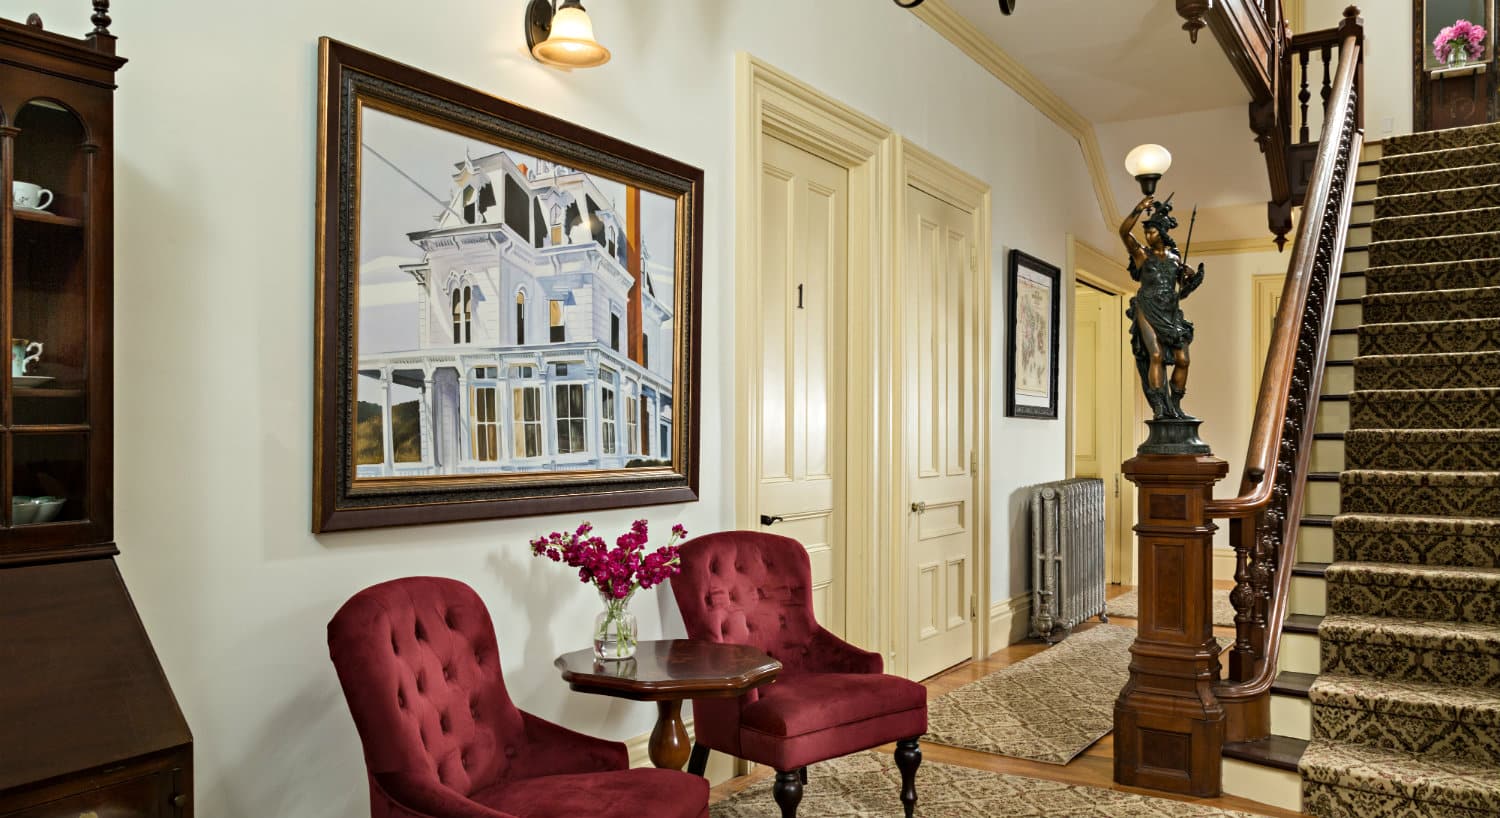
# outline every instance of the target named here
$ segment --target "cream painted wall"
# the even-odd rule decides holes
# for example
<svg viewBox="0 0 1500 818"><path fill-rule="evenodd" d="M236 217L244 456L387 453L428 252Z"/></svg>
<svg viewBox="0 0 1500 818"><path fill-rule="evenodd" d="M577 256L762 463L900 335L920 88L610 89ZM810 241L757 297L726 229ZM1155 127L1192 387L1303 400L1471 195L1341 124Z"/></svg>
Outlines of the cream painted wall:
<svg viewBox="0 0 1500 818"><path fill-rule="evenodd" d="M1014 245L1063 266L1068 232L1107 246L1077 143L924 25L892 5L867 0L597 3L593 19L616 59L603 69L565 73L543 68L525 56L521 35L522 0L265 0L249 9L180 0L119 5L114 29L130 62L120 75L118 146L117 526L123 571L196 736L198 814L220 818L359 816L366 803L360 749L325 649L324 624L346 597L368 584L413 573L453 576L474 584L492 609L512 694L528 710L596 735L625 739L650 730L652 707L566 693L550 663L555 653L579 647L598 601L564 571L526 556L525 540L577 518L532 519L314 536L309 534L317 37L326 34L662 152L706 169L702 502L643 511L659 534L676 521L701 534L733 520L733 262L734 54L746 49L865 112L994 186L994 470L994 596L1003 601L1025 590L1024 486L1064 476L1064 423L1002 418L1006 252ZM654 593L637 602L645 638L682 632L668 594ZM86 2L46 14L49 28L86 31ZM588 514L602 530L621 529L634 513ZM23 19L31 0L0 0L0 15Z"/></svg>
<svg viewBox="0 0 1500 818"><path fill-rule="evenodd" d="M1413 48L1412 44L1413 0L1353 0L1361 8L1366 30L1366 141L1380 140L1389 136L1406 134L1412 131ZM1304 0L1307 27L1311 30L1331 28L1339 24L1350 0Z"/></svg>
<svg viewBox="0 0 1500 818"><path fill-rule="evenodd" d="M1229 463L1229 475L1216 486L1215 496L1228 497L1237 496L1254 413L1253 371L1265 365L1251 352L1251 280L1253 275L1286 272L1289 255L1272 251L1261 253L1244 253L1202 257L1190 263L1204 262L1207 271L1203 286L1184 303L1184 310L1195 325L1195 342L1191 350L1193 363L1185 405L1190 414L1204 419L1200 437L1211 445L1215 455ZM1228 548L1228 527L1221 527L1215 544Z"/></svg>

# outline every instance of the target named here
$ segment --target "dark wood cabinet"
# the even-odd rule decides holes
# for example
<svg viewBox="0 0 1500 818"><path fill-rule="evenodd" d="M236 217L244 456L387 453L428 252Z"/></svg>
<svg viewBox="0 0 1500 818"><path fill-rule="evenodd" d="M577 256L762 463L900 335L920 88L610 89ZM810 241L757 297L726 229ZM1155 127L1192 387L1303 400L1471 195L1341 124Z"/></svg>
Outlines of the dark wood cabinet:
<svg viewBox="0 0 1500 818"><path fill-rule="evenodd" d="M106 0L93 0L95 31L80 39L45 31L35 14L26 24L0 19L0 186L7 192L0 199L0 337L10 338L11 364L0 368L0 818L178 818L192 815L192 737L114 560L113 513L113 109L116 71L126 62L116 54Z"/></svg>

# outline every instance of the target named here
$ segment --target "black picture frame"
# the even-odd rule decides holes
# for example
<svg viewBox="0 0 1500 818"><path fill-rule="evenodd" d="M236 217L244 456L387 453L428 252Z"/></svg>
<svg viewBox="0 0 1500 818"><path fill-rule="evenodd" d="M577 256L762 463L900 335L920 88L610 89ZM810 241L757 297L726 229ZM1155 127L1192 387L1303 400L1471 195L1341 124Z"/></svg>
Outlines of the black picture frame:
<svg viewBox="0 0 1500 818"><path fill-rule="evenodd" d="M697 501L699 497L699 418L704 171L686 164L325 37L321 42L313 532L537 515ZM670 309L671 338L655 337L650 359L669 372L670 395L658 386L647 405L647 334L637 336L639 301L656 297L640 249L622 233L595 242L547 236L536 204L516 217L530 220L529 235L506 238L515 248L583 249L621 264L630 300L620 324L628 330L620 341L597 327L569 344L598 347L598 354L581 353L580 379L611 366L612 405L631 403L625 377L640 369L639 415L623 412L610 437L588 433L589 443L565 452L599 456L570 468L552 466L504 471L484 468L505 458L495 403L504 399L509 370L535 380L512 384L548 397L540 379L555 368L540 349L559 338L529 334L525 326L548 326L547 312L532 316L524 305L567 304L542 290L517 297L516 346L539 364L514 365L500 333L475 352L470 347L469 289L464 289L461 342L459 300L454 298L453 359L460 378L487 378L487 416L458 416L453 466L438 461L438 444L432 444L434 468L426 472L428 436L436 440L438 420L422 420L418 468L401 473L388 445L381 468L397 473L369 476L356 450L357 378L370 376L361 354L359 321L361 188L366 168L379 166L379 156L363 161L363 114L372 110L560 165L552 178L588 175L673 203L671 297L660 299L661 312ZM454 228L424 228L443 240L511 226L511 214L494 222L448 206L446 211L470 222ZM400 380L403 364L391 364L377 374L387 395L397 387L437 394L436 381ZM602 227L608 213L588 199L588 228ZM378 434L394 436L396 427L389 396ZM546 436L557 418L522 419ZM407 270L421 287L438 276L435 270ZM534 447L552 463L559 453L539 443ZM459 399L480 399L459 380ZM532 458L532 432L527 430L523 455ZM584 439L569 426L569 445ZM589 424L588 409L576 409L583 424ZM600 390L598 378L579 388ZM486 423L483 438L470 422ZM643 432L629 435L637 416ZM553 317L553 334L565 319ZM486 208L481 194L474 209Z"/></svg>
<svg viewBox="0 0 1500 818"><path fill-rule="evenodd" d="M1009 254L1007 284L1007 364L1006 417L1057 420L1059 403L1060 321L1062 276L1059 268L1020 250L1013 249ZM1038 346L1044 343L1046 362L1037 363ZM1048 303L1038 310L1037 297L1042 295ZM1044 327L1039 319L1039 313L1046 316ZM1017 303L1025 298L1026 304Z"/></svg>

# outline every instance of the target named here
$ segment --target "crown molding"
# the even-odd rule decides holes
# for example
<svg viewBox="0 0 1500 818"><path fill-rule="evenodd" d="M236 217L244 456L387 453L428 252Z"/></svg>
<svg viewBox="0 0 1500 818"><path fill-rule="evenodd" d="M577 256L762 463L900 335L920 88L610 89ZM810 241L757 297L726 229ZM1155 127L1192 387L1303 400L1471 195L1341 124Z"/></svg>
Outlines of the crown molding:
<svg viewBox="0 0 1500 818"><path fill-rule="evenodd" d="M1078 142L1091 177L1100 212L1108 230L1115 231L1122 218L1116 206L1107 168L1093 124L1068 104L943 0L928 0L910 11L1055 123Z"/></svg>
<svg viewBox="0 0 1500 818"><path fill-rule="evenodd" d="M1191 249L1194 255L1204 256L1267 252L1276 251L1276 246L1270 237L1258 237L1212 241L1201 241L1194 244Z"/></svg>

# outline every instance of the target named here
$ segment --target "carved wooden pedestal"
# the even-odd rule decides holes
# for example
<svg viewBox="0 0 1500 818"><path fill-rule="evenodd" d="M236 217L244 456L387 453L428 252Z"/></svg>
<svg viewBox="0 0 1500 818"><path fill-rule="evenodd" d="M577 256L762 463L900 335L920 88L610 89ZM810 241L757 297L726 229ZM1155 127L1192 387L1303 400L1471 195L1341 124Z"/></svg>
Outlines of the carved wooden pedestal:
<svg viewBox="0 0 1500 818"><path fill-rule="evenodd" d="M1124 464L1124 475L1139 487L1139 634L1131 649L1130 678L1115 705L1115 781L1122 784L1198 796L1218 796L1221 790L1221 753L1225 730L1224 712L1212 692L1219 673L1219 647L1211 628L1212 539L1217 527L1204 515L1214 484L1227 474L1227 463L1210 455L1139 455Z"/></svg>

